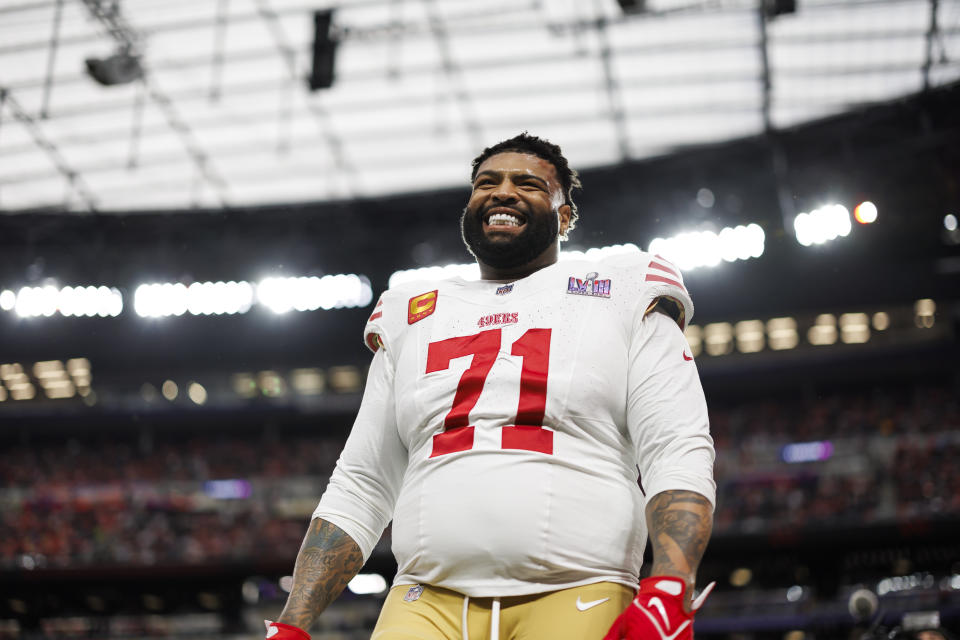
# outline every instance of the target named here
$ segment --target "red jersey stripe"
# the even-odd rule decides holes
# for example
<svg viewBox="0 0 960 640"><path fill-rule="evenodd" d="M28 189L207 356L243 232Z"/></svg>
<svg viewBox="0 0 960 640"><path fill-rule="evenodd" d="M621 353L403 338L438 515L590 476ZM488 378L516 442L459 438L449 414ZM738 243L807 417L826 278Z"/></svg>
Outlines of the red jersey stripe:
<svg viewBox="0 0 960 640"><path fill-rule="evenodd" d="M672 268L656 261L651 261L647 267L658 269L669 273L673 275L677 278L681 278L678 272Z"/></svg>
<svg viewBox="0 0 960 640"><path fill-rule="evenodd" d="M372 314L368 320L368 322L375 320L381 317L382 316L382 312L374 312L376 313Z"/></svg>
<svg viewBox="0 0 960 640"><path fill-rule="evenodd" d="M686 292L685 287L679 282L675 280L662 276L654 274L647 274L645 278L646 281L652 281L661 282L677 286L681 289Z"/></svg>

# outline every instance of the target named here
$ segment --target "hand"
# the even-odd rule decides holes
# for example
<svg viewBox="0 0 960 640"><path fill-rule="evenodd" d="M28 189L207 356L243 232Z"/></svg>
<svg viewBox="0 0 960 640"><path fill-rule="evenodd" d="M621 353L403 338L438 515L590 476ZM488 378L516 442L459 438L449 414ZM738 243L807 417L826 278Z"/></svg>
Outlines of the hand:
<svg viewBox="0 0 960 640"><path fill-rule="evenodd" d="M692 610L688 613L684 608L686 584L680 578L665 576L655 576L641 580L638 594L628 607L616 620L603 640L693 640L693 617L713 588L716 583L710 583L692 604Z"/></svg>
<svg viewBox="0 0 960 640"><path fill-rule="evenodd" d="M311 640L311 636L306 631L294 626L282 623L264 620L266 628L266 639L271 640Z"/></svg>

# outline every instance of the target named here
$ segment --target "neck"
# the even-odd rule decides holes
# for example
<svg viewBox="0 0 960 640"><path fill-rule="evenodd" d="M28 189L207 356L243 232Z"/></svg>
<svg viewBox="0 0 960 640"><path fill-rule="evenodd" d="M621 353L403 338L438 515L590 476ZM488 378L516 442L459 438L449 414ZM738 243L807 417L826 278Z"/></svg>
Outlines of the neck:
<svg viewBox="0 0 960 640"><path fill-rule="evenodd" d="M478 261L482 280L510 282L524 278L543 268L551 265L557 262L559 258L559 241L552 244L542 253L533 260L517 267L504 269L494 267Z"/></svg>

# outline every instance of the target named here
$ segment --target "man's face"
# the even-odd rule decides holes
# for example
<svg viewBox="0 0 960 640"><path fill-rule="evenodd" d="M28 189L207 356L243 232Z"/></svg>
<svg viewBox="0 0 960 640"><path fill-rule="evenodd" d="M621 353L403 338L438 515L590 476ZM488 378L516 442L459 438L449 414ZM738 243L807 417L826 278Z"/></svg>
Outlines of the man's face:
<svg viewBox="0 0 960 640"><path fill-rule="evenodd" d="M532 262L557 240L561 225L565 228L569 221L569 208L564 205L563 192L554 165L548 161L530 154L515 152L503 152L490 157L479 166L471 195L461 219L462 236L467 247L479 262L498 269L512 269Z"/></svg>

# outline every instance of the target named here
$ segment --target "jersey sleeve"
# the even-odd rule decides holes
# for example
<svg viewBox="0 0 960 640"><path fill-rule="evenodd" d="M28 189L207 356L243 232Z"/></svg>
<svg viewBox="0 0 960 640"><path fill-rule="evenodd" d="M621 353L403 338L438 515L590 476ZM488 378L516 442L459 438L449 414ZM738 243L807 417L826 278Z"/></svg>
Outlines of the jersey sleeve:
<svg viewBox="0 0 960 640"><path fill-rule="evenodd" d="M385 321L383 317L384 311L384 298L387 294L385 293L381 295L365 325L363 335L364 339L364 343L372 352L376 353L384 344L386 332L384 326Z"/></svg>
<svg viewBox="0 0 960 640"><path fill-rule="evenodd" d="M701 494L715 504L716 487L712 472L715 454L705 399L696 366L683 333L676 322L661 311L637 315L629 355L627 422L647 499L661 492L671 490L688 490Z"/></svg>
<svg viewBox="0 0 960 640"><path fill-rule="evenodd" d="M642 302L644 314L650 314L655 308L665 313L673 319L681 329L685 329L692 318L694 309L692 299L684 284L680 270L670 262L658 255L642 254L644 256L642 261L643 267L642 277L644 286Z"/></svg>
<svg viewBox="0 0 960 640"><path fill-rule="evenodd" d="M393 387L394 367L386 350L380 349L373 357L358 415L327 487L313 515L328 521L340 528L358 544L366 561L392 516L407 463L407 450L400 439L396 421Z"/></svg>

